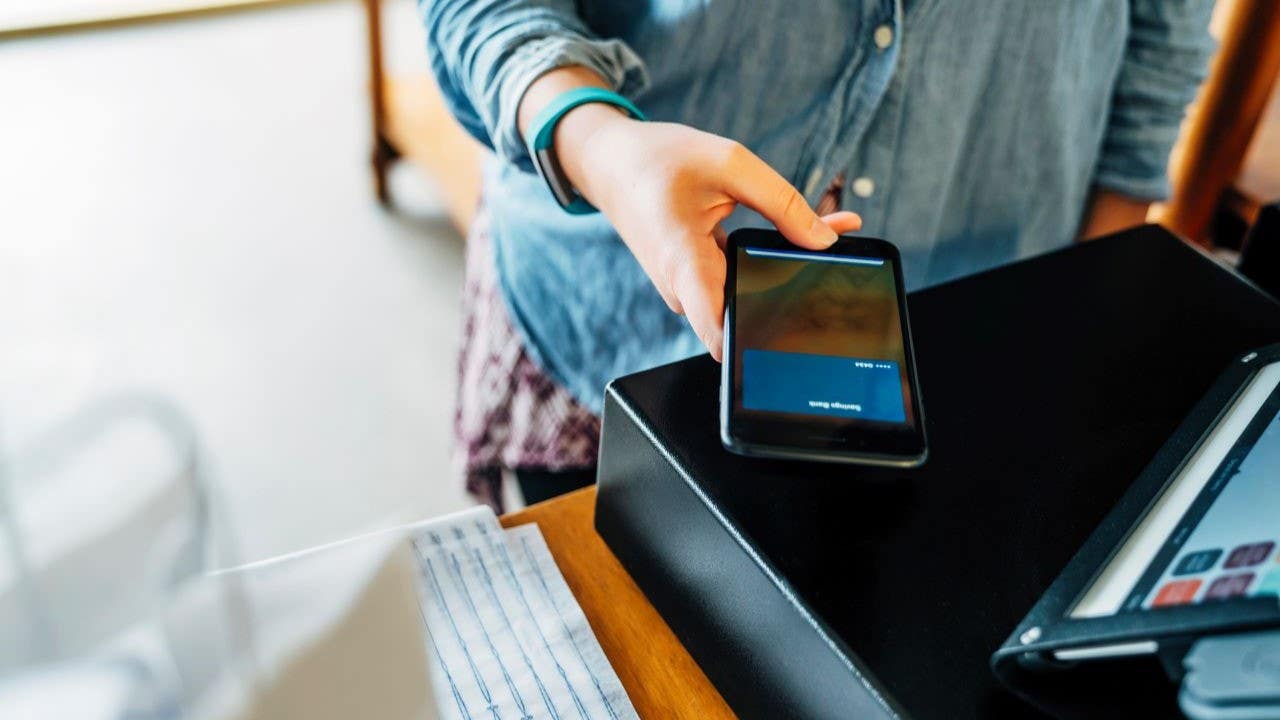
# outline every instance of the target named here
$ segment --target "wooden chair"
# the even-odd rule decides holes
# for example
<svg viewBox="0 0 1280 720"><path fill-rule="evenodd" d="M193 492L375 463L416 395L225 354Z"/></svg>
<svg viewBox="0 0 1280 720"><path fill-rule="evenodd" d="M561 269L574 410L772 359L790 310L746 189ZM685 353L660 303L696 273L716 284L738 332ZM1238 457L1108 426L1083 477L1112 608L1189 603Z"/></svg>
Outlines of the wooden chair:
<svg viewBox="0 0 1280 720"><path fill-rule="evenodd" d="M1234 0L1229 6L1220 48L1211 66L1210 74L1189 117L1180 149L1171 168L1174 195L1159 221L1185 238L1207 247L1213 245L1213 221L1221 211L1238 217L1240 228L1254 224L1261 206L1280 199L1280 97L1274 90L1280 67L1280 3L1273 0ZM1255 142L1253 167L1241 174L1246 155Z"/></svg>
<svg viewBox="0 0 1280 720"><path fill-rule="evenodd" d="M392 205L387 179L390 166L400 159L405 159L422 168L444 197L452 223L465 235L473 219L480 196L481 164L485 149L459 126L449 113L437 86L427 73L400 78L386 76L383 60L381 0L362 0L366 15L369 50L369 85L372 125L371 161L375 195L386 206Z"/></svg>

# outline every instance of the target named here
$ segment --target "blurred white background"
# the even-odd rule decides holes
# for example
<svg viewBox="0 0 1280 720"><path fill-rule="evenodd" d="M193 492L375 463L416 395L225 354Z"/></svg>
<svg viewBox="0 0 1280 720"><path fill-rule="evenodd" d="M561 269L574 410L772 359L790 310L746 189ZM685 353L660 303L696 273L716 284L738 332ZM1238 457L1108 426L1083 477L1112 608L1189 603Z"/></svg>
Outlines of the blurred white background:
<svg viewBox="0 0 1280 720"><path fill-rule="evenodd" d="M444 219L430 191L405 167L392 177L402 210L391 214L375 204L368 170L369 136L364 25L358 3L329 2L125 27L0 41L0 343L0 412L29 419L56 415L104 389L137 388L169 397L188 412L198 429L243 560L257 559L470 504L448 469L463 243ZM425 64L413 2L394 0L386 7L387 61L392 69Z"/></svg>

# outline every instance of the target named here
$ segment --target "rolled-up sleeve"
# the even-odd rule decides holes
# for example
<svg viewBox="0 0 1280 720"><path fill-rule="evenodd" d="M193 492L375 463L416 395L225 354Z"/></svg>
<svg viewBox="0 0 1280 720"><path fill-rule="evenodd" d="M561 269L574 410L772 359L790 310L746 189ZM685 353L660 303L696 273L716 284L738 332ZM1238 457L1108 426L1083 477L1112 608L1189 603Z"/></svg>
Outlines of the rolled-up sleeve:
<svg viewBox="0 0 1280 720"><path fill-rule="evenodd" d="M419 8L427 33L427 49L431 67L450 110L467 131L506 160L530 172L533 168L517 127L517 109L524 92L537 77L557 67L580 65L596 71L620 93L632 96L648 83L645 67L638 55L621 40L595 37L576 12L574 0L419 0Z"/></svg>
<svg viewBox="0 0 1280 720"><path fill-rule="evenodd" d="M1137 198L1155 200L1166 198L1169 192L1167 169L1168 159L1187 107L1204 78L1214 43L1207 30L1214 0L1132 0L1130 6L1130 29L1125 56L1116 81L1107 129L1095 176L1095 184Z"/></svg>

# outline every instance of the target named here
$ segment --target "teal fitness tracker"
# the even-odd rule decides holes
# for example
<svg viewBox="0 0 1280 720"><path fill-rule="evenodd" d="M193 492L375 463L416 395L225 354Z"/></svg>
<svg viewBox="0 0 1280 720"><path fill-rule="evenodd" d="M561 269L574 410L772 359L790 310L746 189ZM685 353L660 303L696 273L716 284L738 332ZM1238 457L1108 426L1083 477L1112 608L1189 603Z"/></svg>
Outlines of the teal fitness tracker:
<svg viewBox="0 0 1280 720"><path fill-rule="evenodd" d="M530 155L539 174L547 184L552 194L563 209L572 214L585 214L596 212L595 208L576 192L564 172L553 147L554 131L560 119L572 109L587 103L601 103L613 105L624 110L634 119L645 120L643 114L629 100L615 92L597 87L585 87L567 91L554 98L535 118L530 126L528 144Z"/></svg>

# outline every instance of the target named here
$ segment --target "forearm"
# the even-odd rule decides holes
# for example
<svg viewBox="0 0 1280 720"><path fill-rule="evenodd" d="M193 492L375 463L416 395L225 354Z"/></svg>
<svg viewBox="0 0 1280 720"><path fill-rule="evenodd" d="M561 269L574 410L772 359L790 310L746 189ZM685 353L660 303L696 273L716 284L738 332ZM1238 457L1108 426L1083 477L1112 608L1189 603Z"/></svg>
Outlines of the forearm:
<svg viewBox="0 0 1280 720"><path fill-rule="evenodd" d="M471 134L494 150L498 157L532 173L533 168L519 133L519 104L536 79L556 73L558 68L577 67L597 78L590 84L600 84L629 96L641 91L647 83L647 74L640 58L621 39L596 37L577 12L575 0L419 0L428 37L427 49L433 73L451 112Z"/></svg>
<svg viewBox="0 0 1280 720"><path fill-rule="evenodd" d="M1087 240L1099 237L1127 228L1145 223L1151 202L1135 198L1108 189L1095 187L1085 210L1076 240Z"/></svg>

